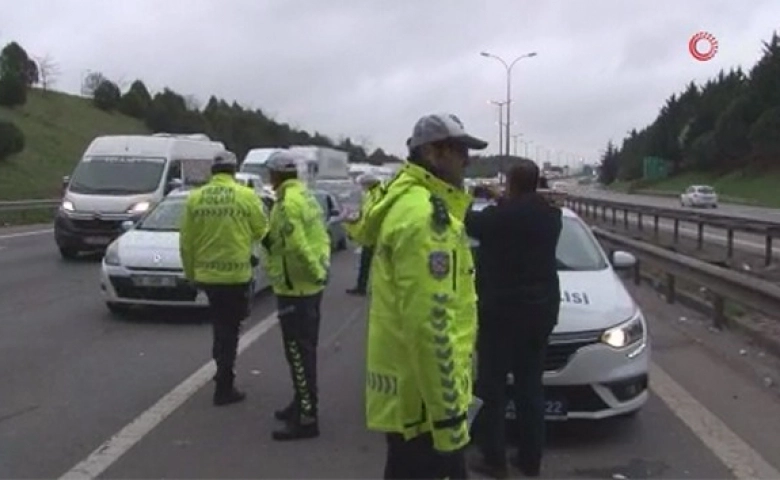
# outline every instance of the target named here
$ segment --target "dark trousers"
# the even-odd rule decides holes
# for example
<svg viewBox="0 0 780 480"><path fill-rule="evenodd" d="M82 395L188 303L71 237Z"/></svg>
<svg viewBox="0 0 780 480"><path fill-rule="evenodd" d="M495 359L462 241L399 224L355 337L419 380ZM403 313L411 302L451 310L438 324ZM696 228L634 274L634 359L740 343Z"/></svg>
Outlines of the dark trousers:
<svg viewBox="0 0 780 480"><path fill-rule="evenodd" d="M434 451L432 435L424 434L407 441L399 434L386 434L387 452L384 479L467 479L467 471L464 450L445 454Z"/></svg>
<svg viewBox="0 0 780 480"><path fill-rule="evenodd" d="M512 373L514 378L513 394L516 407L519 437L518 459L523 467L534 470L540 467L545 439L544 394L542 381L547 343L549 336L557 321L560 297L545 302L495 306L480 305L480 329L478 339L478 365L476 393L484 402L479 416L476 442L483 454L487 463L498 466L506 465L506 408L508 403L506 381L508 373Z"/></svg>
<svg viewBox="0 0 780 480"><path fill-rule="evenodd" d="M235 375L234 370L241 322L247 317L249 298L249 284L235 284L233 285L206 285L202 286L208 298L209 304L209 314L213 329L212 356L216 364L217 370L215 378L218 388L232 388Z"/></svg>
<svg viewBox="0 0 780 480"><path fill-rule="evenodd" d="M322 296L321 292L314 295L301 297L277 296L277 305L284 346L285 355L290 368L294 392L295 410L297 418L305 417L309 419L317 417L318 409L317 366L317 352L320 322L320 307Z"/></svg>
<svg viewBox="0 0 780 480"><path fill-rule="evenodd" d="M357 290L365 292L367 289L370 266L373 254L373 248L363 247L362 246L359 264L359 268L356 286Z"/></svg>

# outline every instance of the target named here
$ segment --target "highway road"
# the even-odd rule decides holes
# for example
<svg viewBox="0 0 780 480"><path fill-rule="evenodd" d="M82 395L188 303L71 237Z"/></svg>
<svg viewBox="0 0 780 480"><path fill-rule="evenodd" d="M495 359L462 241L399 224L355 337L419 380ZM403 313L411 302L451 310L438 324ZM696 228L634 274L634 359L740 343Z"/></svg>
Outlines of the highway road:
<svg viewBox="0 0 780 480"><path fill-rule="evenodd" d="M571 192L578 195L630 203L668 208L682 208L679 201L679 197L665 197L617 193L602 189L586 188L574 188ZM768 221L780 221L780 209L776 209L764 207L749 206L736 204L720 203L717 209L709 210L696 209L696 211L710 212L744 218ZM691 210L689 207L684 209Z"/></svg>
<svg viewBox="0 0 780 480"><path fill-rule="evenodd" d="M573 190L574 195L645 205L650 205L668 208L683 208L673 199L639 195L632 195L612 193L606 190ZM742 218L759 219L765 221L780 221L780 210L755 207L747 207L731 204L722 204L714 212ZM765 253L766 241L764 236L743 232L735 232L734 241L734 248L750 254L763 257ZM703 234L704 242L709 245L716 245L725 248L727 244L727 235L725 230L720 228L705 226ZM679 232L680 236L694 239L698 237L698 225L690 222L680 222ZM674 231L674 221L661 218L659 222L659 231L669 234ZM606 224L602 218L602 213L599 208L597 221L591 218L585 219L590 222L607 226L611 226L612 214L608 209ZM646 234L652 233L654 226L654 219L649 215L643 215L642 222ZM639 222L638 215L629 212L628 217L629 224L635 232ZM623 226L623 212L617 212L616 225L618 232ZM776 240L773 244L773 255L777 257L780 253L780 246ZM705 214L714 210L694 210ZM683 210L691 211L690 207Z"/></svg>
<svg viewBox="0 0 780 480"><path fill-rule="evenodd" d="M735 250L763 258L765 251L765 237L758 235L735 231L733 244ZM728 242L726 231L720 228L705 226L703 233L704 244L708 246L720 246L724 252ZM599 210L598 220L591 217L584 219L589 223L596 226L601 225L612 229L619 233L625 231L622 212L618 212L616 224L612 224L611 211L607 212L607 220L604 221ZM690 222L679 222L679 234L681 238L686 238L694 242L698 236L698 225ZM659 218L659 232L664 233L664 238L671 243L674 228L674 221L667 219ZM643 215L642 219L643 231L644 235L651 235L654 231L654 220L651 216ZM639 219L637 214L629 213L628 217L629 229L633 234L638 232ZM773 244L773 255L780 256L780 246L776 240Z"/></svg>
<svg viewBox="0 0 780 480"><path fill-rule="evenodd" d="M381 436L365 431L363 417L365 318L366 300L343 294L354 279L356 257L347 251L336 255L332 280L324 299L320 354L322 437L295 444L272 443L272 410L286 403L291 394L271 294L259 296L246 326L238 366L238 382L250 395L245 403L224 408L211 406L210 328L194 312L148 311L124 321L110 317L98 294L98 260L64 262L59 258L48 227L27 227L0 231L0 478L110 478L376 478L382 475L384 444ZM753 354L734 359L724 354L741 347L740 339L681 329L675 319L684 314L691 324L696 315L662 303L653 292L641 288L634 293L650 322L654 348L651 399L639 416L631 420L553 424L543 476L573 478L780 478L780 403L776 389L765 387L754 373ZM775 361L766 354L761 362Z"/></svg>

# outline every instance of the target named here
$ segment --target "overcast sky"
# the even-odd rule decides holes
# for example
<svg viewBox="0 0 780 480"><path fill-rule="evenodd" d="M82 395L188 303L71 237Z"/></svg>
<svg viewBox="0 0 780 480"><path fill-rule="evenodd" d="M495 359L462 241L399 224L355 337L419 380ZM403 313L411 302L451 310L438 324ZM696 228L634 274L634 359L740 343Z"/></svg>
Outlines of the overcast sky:
<svg viewBox="0 0 780 480"><path fill-rule="evenodd" d="M627 130L652 122L664 99L691 80L704 81L722 68L752 66L761 55L761 41L770 38L780 19L780 0L767 0L291 0L0 0L0 43L16 40L34 56L52 55L59 63L62 72L56 88L76 94L85 71L96 70L126 86L139 77L154 91L166 86L204 101L212 94L260 109L278 119L337 138L345 135L401 155L414 122L423 114L447 110L460 116L467 128L491 141L490 152L498 152L497 108L487 101L505 99L506 73L498 61L478 55L483 50L510 59L533 51L539 56L519 61L513 71L513 132L532 142L528 154L555 161L579 155L595 160L609 139L621 140ZM694 60L688 52L688 38L700 31L709 31L719 40L719 53L707 63Z"/></svg>

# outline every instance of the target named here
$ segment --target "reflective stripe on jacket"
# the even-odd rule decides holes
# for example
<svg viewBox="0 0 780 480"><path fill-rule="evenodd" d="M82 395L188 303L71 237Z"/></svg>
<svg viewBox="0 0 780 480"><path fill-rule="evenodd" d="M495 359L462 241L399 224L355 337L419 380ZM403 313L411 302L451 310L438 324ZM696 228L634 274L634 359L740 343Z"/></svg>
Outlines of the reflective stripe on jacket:
<svg viewBox="0 0 780 480"><path fill-rule="evenodd" d="M277 190L277 200L271 211L269 232L263 257L263 263L275 294L289 296L303 296L312 295L324 289L330 266L330 241L321 206L314 196L301 181L294 179L283 182Z"/></svg>
<svg viewBox="0 0 780 480"><path fill-rule="evenodd" d="M262 207L260 199L254 190L240 185L229 174L215 174L207 184L191 192L187 199L179 234L180 253L186 278L199 283L210 284L234 284L250 282L252 276L251 258L253 251L253 245L264 237L268 230L268 221Z"/></svg>
<svg viewBox="0 0 780 480"><path fill-rule="evenodd" d="M469 441L466 413L472 400L472 359L475 346L477 326L473 259L462 221L472 199L468 194L445 183L415 164L407 164L388 188L384 196L366 212L362 227L366 240L375 246L371 278L371 296L368 333L366 407L368 427L373 430L402 433L407 440L426 432L432 432L435 448L440 451L451 451L464 447Z"/></svg>

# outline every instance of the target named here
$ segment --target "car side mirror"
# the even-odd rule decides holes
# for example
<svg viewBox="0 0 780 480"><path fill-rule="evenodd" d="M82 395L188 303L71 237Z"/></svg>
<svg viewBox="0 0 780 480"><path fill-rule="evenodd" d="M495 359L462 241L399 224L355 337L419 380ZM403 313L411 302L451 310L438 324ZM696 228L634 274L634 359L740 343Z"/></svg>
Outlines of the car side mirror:
<svg viewBox="0 0 780 480"><path fill-rule="evenodd" d="M69 186L70 181L71 177L69 176L63 176L62 179L61 190L61 194L64 198L64 196Z"/></svg>
<svg viewBox="0 0 780 480"><path fill-rule="evenodd" d="M183 186L183 181L180 179L171 179L166 186L165 193L167 194Z"/></svg>
<svg viewBox="0 0 780 480"><path fill-rule="evenodd" d="M131 220L126 220L121 223L121 228L123 232L126 232L130 230L135 226L135 222Z"/></svg>
<svg viewBox="0 0 780 480"><path fill-rule="evenodd" d="M615 251L612 255L612 265L615 270L627 270L634 267L636 265L637 261L636 257L632 254L628 252L622 251Z"/></svg>

